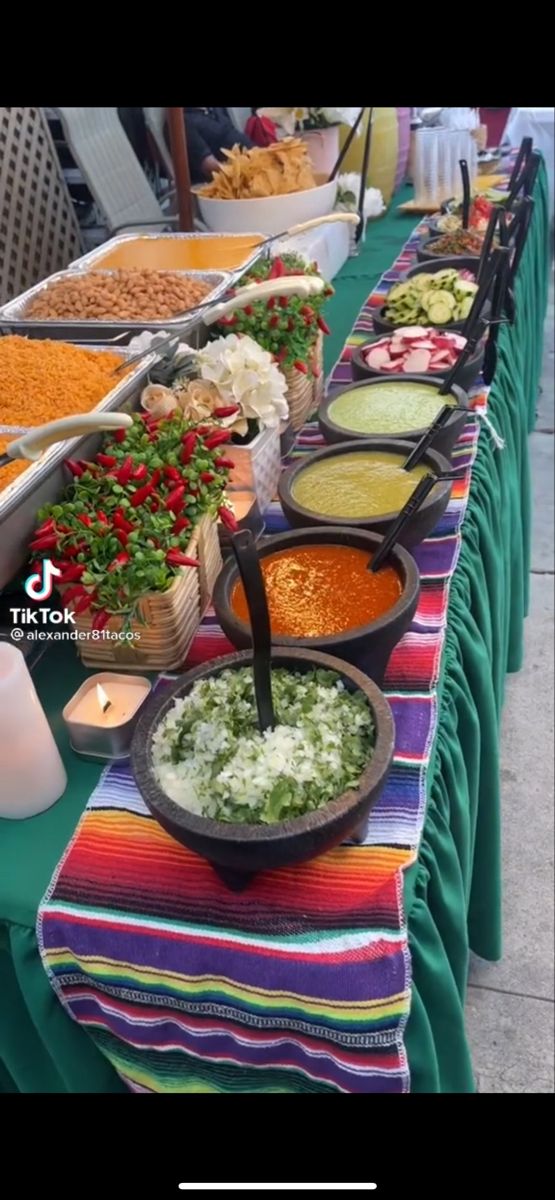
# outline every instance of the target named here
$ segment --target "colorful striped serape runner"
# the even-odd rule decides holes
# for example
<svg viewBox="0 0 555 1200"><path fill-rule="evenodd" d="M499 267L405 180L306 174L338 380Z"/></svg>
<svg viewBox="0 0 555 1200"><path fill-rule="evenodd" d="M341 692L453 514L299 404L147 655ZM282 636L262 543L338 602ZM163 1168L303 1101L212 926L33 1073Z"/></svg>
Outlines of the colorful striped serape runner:
<svg viewBox="0 0 555 1200"><path fill-rule="evenodd" d="M229 893L206 863L174 842L149 815L126 767L111 767L101 777L38 914L38 936L43 962L58 996L72 1017L84 1026L133 1092L406 1092L411 1088L403 1035L409 1009L411 980L401 870L414 860L424 821L427 770L437 723L436 689L440 671L450 580L456 567L479 422L471 416L454 454L454 465L467 468L435 533L415 552L422 576L422 592L414 623L390 660L385 688L396 722L396 748L392 775L372 815L364 846L345 846L301 867L262 874L242 894ZM363 308L332 377L334 384L349 380L349 355L371 330L371 308L414 259L416 232ZM231 649L211 613L204 620L187 662L192 666ZM316 425L304 429L297 452L307 453L321 444ZM266 520L269 533L287 527L279 506L273 504Z"/></svg>

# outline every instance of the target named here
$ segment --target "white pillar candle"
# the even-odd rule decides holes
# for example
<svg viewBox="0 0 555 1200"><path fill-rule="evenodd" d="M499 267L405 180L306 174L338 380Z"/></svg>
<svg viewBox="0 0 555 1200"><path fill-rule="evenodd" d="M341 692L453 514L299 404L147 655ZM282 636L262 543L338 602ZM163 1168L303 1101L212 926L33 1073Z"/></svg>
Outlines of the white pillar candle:
<svg viewBox="0 0 555 1200"><path fill-rule="evenodd" d="M0 643L0 817L20 819L35 815L47 809L61 797L67 785L67 776L58 750L21 651L8 643Z"/></svg>

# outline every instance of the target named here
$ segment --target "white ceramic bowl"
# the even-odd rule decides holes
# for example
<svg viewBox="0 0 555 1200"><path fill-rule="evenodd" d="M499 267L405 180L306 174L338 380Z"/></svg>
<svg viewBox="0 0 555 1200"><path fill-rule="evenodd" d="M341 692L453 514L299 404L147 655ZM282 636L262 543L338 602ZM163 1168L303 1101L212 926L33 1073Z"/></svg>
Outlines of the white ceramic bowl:
<svg viewBox="0 0 555 1200"><path fill-rule="evenodd" d="M192 189L197 198L201 218L210 230L220 233L247 233L255 229L260 233L269 234L278 233L304 221L327 215L334 209L338 181L334 180L313 188L289 194L252 199L213 199L199 195L197 187Z"/></svg>

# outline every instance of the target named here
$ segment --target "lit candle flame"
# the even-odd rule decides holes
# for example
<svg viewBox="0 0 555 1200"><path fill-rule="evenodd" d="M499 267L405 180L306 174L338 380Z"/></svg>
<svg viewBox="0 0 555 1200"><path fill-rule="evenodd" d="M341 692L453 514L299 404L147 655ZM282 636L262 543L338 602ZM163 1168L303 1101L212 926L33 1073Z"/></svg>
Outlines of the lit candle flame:
<svg viewBox="0 0 555 1200"><path fill-rule="evenodd" d="M112 703L106 692L99 683L96 686L96 694L98 703L102 713L105 714Z"/></svg>

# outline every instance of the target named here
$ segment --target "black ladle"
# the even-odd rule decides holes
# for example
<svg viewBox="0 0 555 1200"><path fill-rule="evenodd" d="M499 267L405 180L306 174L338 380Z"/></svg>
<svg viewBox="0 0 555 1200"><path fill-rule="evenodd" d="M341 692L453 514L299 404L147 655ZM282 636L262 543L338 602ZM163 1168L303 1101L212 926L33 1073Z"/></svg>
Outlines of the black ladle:
<svg viewBox="0 0 555 1200"><path fill-rule="evenodd" d="M529 156L532 150L533 142L532 137L524 137L521 142L520 147L515 160L509 181L508 188L509 196L511 195L516 183L519 178L523 164L527 165Z"/></svg>
<svg viewBox="0 0 555 1200"><path fill-rule="evenodd" d="M358 245L364 229L364 204L368 169L372 136L372 125L374 108L370 107L368 113L368 121L366 130L362 164L358 207L359 221L355 234L355 241Z"/></svg>
<svg viewBox="0 0 555 1200"><path fill-rule="evenodd" d="M491 320L485 351L483 370L483 377L485 384L489 386L494 376L497 364L497 344L505 303L505 297L508 284L510 265L510 255L501 264L495 280L493 292ZM499 226L500 244L504 247L508 245L509 235L505 213L502 211L499 218Z"/></svg>
<svg viewBox="0 0 555 1200"><path fill-rule="evenodd" d="M493 245L496 229L502 215L505 211L502 206L496 206L491 211L483 241L476 277L477 284L481 283L480 282Z"/></svg>
<svg viewBox="0 0 555 1200"><path fill-rule="evenodd" d="M271 680L271 636L269 612L263 578L258 555L252 533L248 528L234 534L232 538L232 547L244 589L249 613L253 650L253 670L255 694L260 732L274 728L275 724Z"/></svg>
<svg viewBox="0 0 555 1200"><path fill-rule="evenodd" d="M533 150L530 155L524 177L523 184L524 195L528 197L532 195L540 165L542 161L542 156L539 151Z"/></svg>
<svg viewBox="0 0 555 1200"><path fill-rule="evenodd" d="M514 323L516 313L514 291L514 283L524 249L533 214L535 202L532 196L527 196L521 203L519 226L515 234L513 259L510 269L504 300L505 313L510 324Z"/></svg>
<svg viewBox="0 0 555 1200"><path fill-rule="evenodd" d="M459 478L460 474L456 472L448 472L440 475L427 474L420 479L413 492L384 537L382 542L373 558L368 565L368 569L373 573L377 572L386 559L397 540L402 529L406 523L420 507L436 483L446 480Z"/></svg>
<svg viewBox="0 0 555 1200"><path fill-rule="evenodd" d="M469 225L470 205L470 201L471 197L469 172L467 160L461 159L459 163L461 173L463 189L462 214L462 226L463 230L467 230Z"/></svg>
<svg viewBox="0 0 555 1200"><path fill-rule="evenodd" d="M418 464L432 443L437 433L448 421L453 414L458 411L468 411L463 405L444 405L440 410L433 422L417 443L402 465L402 469L409 472L414 466Z"/></svg>
<svg viewBox="0 0 555 1200"><path fill-rule="evenodd" d="M501 263L509 256L510 252L508 248L500 247L493 252L489 259L471 309L461 335L467 338L466 343L459 357L451 370L447 375L439 389L438 395L443 396L449 394L460 373L473 353L482 334L482 311L494 278L501 267Z"/></svg>
<svg viewBox="0 0 555 1200"><path fill-rule="evenodd" d="M360 123L365 112L365 108L361 108L359 113L349 133L337 159L331 172L328 178L328 182L332 182L336 177L344 159L357 132Z"/></svg>

